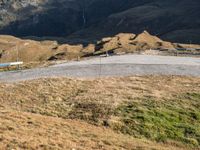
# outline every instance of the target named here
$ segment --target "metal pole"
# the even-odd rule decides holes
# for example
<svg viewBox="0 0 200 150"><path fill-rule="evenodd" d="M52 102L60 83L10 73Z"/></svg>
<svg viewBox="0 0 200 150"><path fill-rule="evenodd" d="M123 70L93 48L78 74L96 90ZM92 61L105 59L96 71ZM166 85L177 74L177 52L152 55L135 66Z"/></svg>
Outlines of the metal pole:
<svg viewBox="0 0 200 150"><path fill-rule="evenodd" d="M19 60L19 53L18 44L16 45L17 51L17 63Z"/></svg>
<svg viewBox="0 0 200 150"><path fill-rule="evenodd" d="M19 51L18 42L16 46L17 52L17 62L19 62ZM20 69L20 65L18 63L17 68L18 71Z"/></svg>
<svg viewBox="0 0 200 150"><path fill-rule="evenodd" d="M100 59L99 72L99 79L101 76L101 57L100 55Z"/></svg>

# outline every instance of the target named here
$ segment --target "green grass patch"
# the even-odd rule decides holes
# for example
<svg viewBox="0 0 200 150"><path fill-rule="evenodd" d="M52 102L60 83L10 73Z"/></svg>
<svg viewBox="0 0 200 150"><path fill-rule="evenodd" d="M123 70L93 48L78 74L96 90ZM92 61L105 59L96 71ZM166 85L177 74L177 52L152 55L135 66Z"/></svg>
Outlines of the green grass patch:
<svg viewBox="0 0 200 150"><path fill-rule="evenodd" d="M131 135L135 137L144 138L155 140L159 142L164 142L168 140L173 140L197 146L200 146L200 107L198 107L200 103L200 93L189 93L179 96L175 99L162 101L155 100L151 98L147 99L141 99L136 101L134 100L130 102L125 103L119 106L115 111L115 115L119 117L121 122L121 126L118 126L117 130L120 130L122 133Z"/></svg>

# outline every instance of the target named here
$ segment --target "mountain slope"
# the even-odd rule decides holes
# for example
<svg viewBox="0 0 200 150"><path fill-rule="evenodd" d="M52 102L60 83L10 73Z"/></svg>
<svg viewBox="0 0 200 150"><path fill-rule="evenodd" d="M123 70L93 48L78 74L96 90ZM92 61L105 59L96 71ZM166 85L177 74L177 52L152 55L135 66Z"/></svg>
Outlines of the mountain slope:
<svg viewBox="0 0 200 150"><path fill-rule="evenodd" d="M31 0L27 1L12 0L8 1L0 1L0 34L10 34L20 36L62 36L71 38L92 39L98 39L107 36L115 35L120 32L139 33L146 29L153 34L161 37L165 40L169 40L174 42L195 43L200 43L199 39L200 37L200 0L194 0L193 1L183 0L179 1L175 0L170 0L166 1L158 0L103 0L62 0L58 1L54 0Z"/></svg>
<svg viewBox="0 0 200 150"><path fill-rule="evenodd" d="M81 34L86 35L84 34L89 33L92 35L101 33L99 36L103 36L108 33L113 35L120 32L138 33L144 31L142 30L147 30L151 33L159 36L166 40L177 42L181 42L188 43L190 42L199 43L200 34L200 26L199 28L200 20L200 10L199 12L200 5L200 1L195 0L191 2L186 0L183 0L178 2L174 0L164 1L156 0L158 1L150 1L147 3L133 7L132 6L124 11L117 13L112 14L100 23L94 25L87 29L77 33L77 35Z"/></svg>

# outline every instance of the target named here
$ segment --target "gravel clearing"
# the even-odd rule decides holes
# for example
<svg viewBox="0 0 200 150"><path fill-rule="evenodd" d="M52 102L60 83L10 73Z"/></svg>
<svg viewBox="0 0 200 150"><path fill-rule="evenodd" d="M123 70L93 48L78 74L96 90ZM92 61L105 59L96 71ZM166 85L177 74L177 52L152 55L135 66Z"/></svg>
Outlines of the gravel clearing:
<svg viewBox="0 0 200 150"><path fill-rule="evenodd" d="M120 56L102 57L76 62L72 62L60 64L44 68L40 68L27 70L16 71L2 72L0 74L0 82L14 82L34 79L46 77L79 77L83 78L92 77L117 76L143 75L178 75L195 76L200 77L200 58L184 57L162 56L140 55L122 55Z"/></svg>

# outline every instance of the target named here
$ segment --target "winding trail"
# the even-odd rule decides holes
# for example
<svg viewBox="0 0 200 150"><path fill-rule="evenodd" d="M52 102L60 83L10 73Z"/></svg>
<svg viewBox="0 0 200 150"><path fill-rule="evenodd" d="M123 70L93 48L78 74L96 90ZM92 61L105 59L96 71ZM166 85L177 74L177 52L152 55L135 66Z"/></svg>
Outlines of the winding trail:
<svg viewBox="0 0 200 150"><path fill-rule="evenodd" d="M76 62L75 61L61 64L48 67L44 68L40 68L27 70L16 71L2 72L0 74L0 82L13 82L29 80L46 77L81 77L85 78L90 77L118 76L142 75L180 75L193 76L200 77L200 58L184 57L162 56L140 55L122 55L120 56L102 57Z"/></svg>

